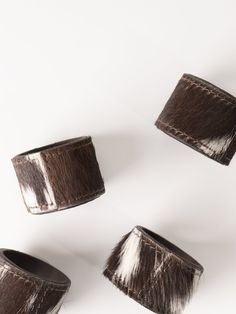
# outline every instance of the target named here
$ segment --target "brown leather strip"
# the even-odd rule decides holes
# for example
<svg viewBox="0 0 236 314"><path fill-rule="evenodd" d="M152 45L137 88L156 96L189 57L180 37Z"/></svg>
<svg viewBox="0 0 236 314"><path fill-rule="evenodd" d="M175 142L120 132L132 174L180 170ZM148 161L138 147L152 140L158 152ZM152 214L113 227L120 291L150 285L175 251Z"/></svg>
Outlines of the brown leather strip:
<svg viewBox="0 0 236 314"><path fill-rule="evenodd" d="M236 98L223 90L204 80L195 76L188 74L184 74L177 85L174 91L156 122L156 126L161 130L172 137L214 160L225 165L229 164L236 150Z"/></svg>
<svg viewBox="0 0 236 314"><path fill-rule="evenodd" d="M184 307L191 297L203 271L203 267L194 259L186 253L167 240L147 229L140 226L137 226L129 233L123 237L123 238L115 248L107 262L104 274L113 284L130 297L142 305L156 313L169 314L175 314L180 312Z"/></svg>
<svg viewBox="0 0 236 314"><path fill-rule="evenodd" d="M0 296L0 313L9 314L31 314L43 314L47 313L54 314L58 313L61 307L64 298L71 284L70 280L61 272L52 266L36 258L26 254L12 250L4 249L0 249Z"/></svg>
<svg viewBox="0 0 236 314"><path fill-rule="evenodd" d="M104 183L100 171L91 137L81 137L34 149L16 156L12 160L18 179L25 204L28 210L34 214L41 214L73 207L90 201L98 197L105 192Z"/></svg>

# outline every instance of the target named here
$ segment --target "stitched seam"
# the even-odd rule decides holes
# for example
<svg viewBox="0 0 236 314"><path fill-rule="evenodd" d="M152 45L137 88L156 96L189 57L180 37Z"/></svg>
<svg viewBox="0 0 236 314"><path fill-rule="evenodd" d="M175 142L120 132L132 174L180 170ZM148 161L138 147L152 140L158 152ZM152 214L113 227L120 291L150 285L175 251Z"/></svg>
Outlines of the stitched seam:
<svg viewBox="0 0 236 314"><path fill-rule="evenodd" d="M54 156L58 156L67 152L68 152L83 148L92 144L92 142L91 142L78 146L71 148L66 149L66 148L60 150L62 151L54 152L44 152L43 150L38 152L46 155L46 158L49 158ZM33 159L29 160L25 159L23 160L17 161L13 161L14 165L22 164L36 160L38 159ZM26 158L29 155L25 155Z"/></svg>
<svg viewBox="0 0 236 314"><path fill-rule="evenodd" d="M63 149L59 151L59 150L56 152L46 152L42 151L40 152L46 155L48 156L46 157L54 156L55 154L55 156L63 154L64 152L68 152L83 148L87 146L89 146L93 143L91 142L78 146L66 149Z"/></svg>
<svg viewBox="0 0 236 314"><path fill-rule="evenodd" d="M225 98L224 99L218 91L218 93L213 90L212 90L205 86L200 83L195 82L194 80L187 77L182 77L182 81L183 80L191 84L192 85L196 86L196 87L201 89L201 90L205 91L210 94L216 97L220 100L226 102L226 104L230 105L231 107L235 109L236 104L232 102Z"/></svg>
<svg viewBox="0 0 236 314"><path fill-rule="evenodd" d="M167 123L166 123L161 120L159 118L157 122L168 128L173 131L174 131L174 135L178 136L178 133L185 138L188 143L190 139L193 143L194 144L199 144L204 147L211 151L213 154L217 155L222 154L217 152L207 145L201 142L201 141L194 138L179 130L172 126ZM216 155L215 158L221 161L222 157L220 158L219 159ZM198 149L202 150L205 153L199 146Z"/></svg>
<svg viewBox="0 0 236 314"><path fill-rule="evenodd" d="M55 289L54 284L49 284L45 282L45 285L47 285L48 290L57 291L62 292L66 292L68 288L67 287L63 288L56 288Z"/></svg>
<svg viewBox="0 0 236 314"><path fill-rule="evenodd" d="M10 270L6 267L3 265L1 266L8 271L6 272L9 273L13 275L13 277L17 277L20 280L24 281L25 283L29 283L33 286L36 287L37 282L33 279L30 280L25 277L22 276ZM46 283L48 287L48 289L58 291L67 291L67 287L64 288L66 289L60 288L61 289L57 288L54 288L54 284L50 283Z"/></svg>
<svg viewBox="0 0 236 314"><path fill-rule="evenodd" d="M68 204L69 202L73 202L81 200L90 196L94 196L101 192L105 190L103 187L102 189L96 190L96 191L91 193L85 194L79 197L73 199L69 199L65 201L60 201L62 202L55 204L59 206L62 205ZM39 204L39 206L31 206L33 207L26 206L30 209L36 208L40 208L42 209L46 208L51 205L53 204L46 203L44 204Z"/></svg>
<svg viewBox="0 0 236 314"><path fill-rule="evenodd" d="M25 283L29 283L33 286L36 287L36 281L32 280L34 279L30 280L29 280L17 274L12 271L8 270L8 269L4 267L6 269L7 269L7 272L12 274L14 276L12 277L17 277L19 281L20 280L21 280L25 282ZM65 289L54 288L53 285L54 284L47 284L48 286L48 290L59 291L67 291L67 288Z"/></svg>
<svg viewBox="0 0 236 314"><path fill-rule="evenodd" d="M29 280L24 277L19 275L16 273L15 273L4 266L2 267L8 271L6 272L10 274L14 277L17 277L19 281L20 280L21 280L25 283L30 283L30 285L36 287L36 282L33 280Z"/></svg>
<svg viewBox="0 0 236 314"><path fill-rule="evenodd" d="M123 287L127 289L128 289L128 295L130 290L131 291L137 299L142 301L143 300L139 297L143 291L152 280L156 280L161 273L166 272L164 271L168 268L167 264L162 271L157 273L154 277L150 277L149 279L144 285L138 293L136 289L130 288L126 283L122 282L120 278L113 272L107 268L106 270L111 276L111 277L115 279L115 283L112 279L112 282L116 284L116 280L118 285L122 288ZM147 239L133 230L132 233L140 238L140 239L144 244L144 245L148 246L156 252L160 252L158 251L164 249L156 243L155 242L155 246L149 243ZM187 263L177 256L171 252L168 252L168 256L174 258L178 259L181 263L184 263L189 266ZM153 289L155 282L154 282L148 290L146 294L150 293L151 289ZM196 271L193 267L194 271L188 271L191 273L195 275ZM200 271L198 275L200 278L201 273Z"/></svg>
<svg viewBox="0 0 236 314"><path fill-rule="evenodd" d="M146 245L153 249L154 250L159 252L160 251L164 251L163 247L157 243L153 244L156 246L152 246L145 237L145 236L140 235L133 231L134 234L139 237L142 242ZM181 263L185 263L188 267L192 267L194 270L190 272L193 273L195 272L195 268L193 268L195 267L188 264L188 263L183 260L177 255L174 253L170 251L167 252L173 256L171 257L178 259Z"/></svg>
<svg viewBox="0 0 236 314"><path fill-rule="evenodd" d="M128 285L121 281L119 277L113 273L108 269L107 270L111 276L115 278L121 286L128 289L128 293L130 291L134 294L137 299L140 299L140 295L145 287L146 287L147 283L144 286L139 292L134 289L135 288L130 288ZM156 252L158 251L158 247L156 246L152 246L146 239L142 237L143 236L137 233L134 230L130 233L132 233L140 238L140 239L143 243L145 245L151 248L152 249ZM151 278L150 278L148 282L151 281Z"/></svg>
<svg viewBox="0 0 236 314"><path fill-rule="evenodd" d="M159 247L159 250L163 251L164 249L158 242L153 243L154 246L153 246L147 241L151 241L150 239L146 239L146 237L138 234L137 235L135 231L131 231L137 236L140 237L141 241L145 242L143 243L149 246L157 252ZM182 263L186 264L190 269L190 267L194 270L189 272L194 273L195 273L195 270L199 270L199 269L194 267L194 265L192 265L183 259L182 259L177 255L173 252L169 250L166 251L170 254L172 254L173 258L175 258L179 260Z"/></svg>
<svg viewBox="0 0 236 314"><path fill-rule="evenodd" d="M233 105L236 104L236 98L232 95L228 93L223 90L221 90L216 86L214 86L213 84L205 82L201 80L199 81L197 78L193 77L185 76L185 74L182 78L182 79L199 86L199 87L209 91L211 93L215 93L213 94L220 97L220 98ZM212 88L210 90L209 84L212 85L213 85Z"/></svg>

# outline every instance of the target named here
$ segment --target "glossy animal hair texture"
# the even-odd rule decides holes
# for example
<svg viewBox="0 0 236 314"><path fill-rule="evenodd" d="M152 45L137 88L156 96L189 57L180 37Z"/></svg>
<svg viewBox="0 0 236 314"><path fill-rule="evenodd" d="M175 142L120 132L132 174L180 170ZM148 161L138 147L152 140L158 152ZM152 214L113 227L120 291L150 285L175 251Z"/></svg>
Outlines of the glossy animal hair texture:
<svg viewBox="0 0 236 314"><path fill-rule="evenodd" d="M29 151L16 156L12 160L19 183L24 202L29 212L36 214L42 214L65 209L83 204L92 200L102 195L105 191L104 183L100 171L91 137L81 137L56 143Z"/></svg>
<svg viewBox="0 0 236 314"><path fill-rule="evenodd" d="M113 251L107 262L104 272L104 276L108 278L112 283L127 295L135 300L153 312L160 314L178 314L182 312L186 304L190 299L199 281L200 277L203 272L203 268L197 261L177 247L165 239L149 230L139 226L137 226L120 241Z"/></svg>
<svg viewBox="0 0 236 314"><path fill-rule="evenodd" d="M155 124L157 128L161 130L168 135L210 158L224 165L228 165L235 154L236 148L236 98L214 85L198 77L188 74L184 74L178 83L174 91L167 102L163 110L159 116Z"/></svg>

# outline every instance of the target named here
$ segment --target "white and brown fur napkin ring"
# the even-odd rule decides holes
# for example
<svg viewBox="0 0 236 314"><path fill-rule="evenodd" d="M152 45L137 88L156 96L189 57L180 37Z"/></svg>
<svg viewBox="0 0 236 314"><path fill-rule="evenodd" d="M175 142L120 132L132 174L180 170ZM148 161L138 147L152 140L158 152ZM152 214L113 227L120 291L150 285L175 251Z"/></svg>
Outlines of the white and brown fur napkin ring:
<svg viewBox="0 0 236 314"><path fill-rule="evenodd" d="M71 283L70 279L60 271L46 262L24 253L8 249L0 249L0 313L3 314L55 314L59 313L65 297L70 287Z"/></svg>
<svg viewBox="0 0 236 314"><path fill-rule="evenodd" d="M130 297L153 312L161 314L176 314L181 312L192 295L200 277L203 272L203 268L197 261L170 242L158 235L140 226L136 226L131 232L124 236L120 243L117 245L108 261L104 274L112 283Z"/></svg>
<svg viewBox="0 0 236 314"><path fill-rule="evenodd" d="M184 74L178 83L175 89L157 120L155 124L161 130L168 135L210 158L224 165L228 166L236 151L236 98L225 91L210 83L196 76L188 74Z"/></svg>
<svg viewBox="0 0 236 314"><path fill-rule="evenodd" d="M31 150L15 156L12 160L20 186L23 198L28 211L34 214L42 214L72 207L88 202L98 197L105 192L104 183L100 171L91 137L87 136L67 140Z"/></svg>

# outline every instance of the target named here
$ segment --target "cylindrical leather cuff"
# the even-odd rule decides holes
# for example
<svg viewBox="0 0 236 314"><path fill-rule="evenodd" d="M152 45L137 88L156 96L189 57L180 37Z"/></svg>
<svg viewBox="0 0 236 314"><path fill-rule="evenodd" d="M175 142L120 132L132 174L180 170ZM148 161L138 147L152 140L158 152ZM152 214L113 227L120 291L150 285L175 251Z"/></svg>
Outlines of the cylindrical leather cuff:
<svg viewBox="0 0 236 314"><path fill-rule="evenodd" d="M34 214L42 214L72 207L88 202L98 197L105 192L104 183L100 171L91 137L79 137L28 151L19 155L15 156L12 160L20 186L23 198L28 211Z"/></svg>
<svg viewBox="0 0 236 314"><path fill-rule="evenodd" d="M121 240L114 250L111 256L108 260L104 275L123 292L147 308L158 314L179 314L187 302L190 298L203 271L203 267L195 260L176 246L160 236L142 227L137 226Z"/></svg>
<svg viewBox="0 0 236 314"><path fill-rule="evenodd" d="M156 122L156 126L163 131L174 138L222 164L227 165L229 164L235 152L236 148L236 98L219 88L204 80L189 74L184 74L180 80L164 109Z"/></svg>
<svg viewBox="0 0 236 314"><path fill-rule="evenodd" d="M54 314L58 313L61 307L64 298L70 286L70 280L60 271L48 264L36 258L26 254L12 250L4 249L0 249L0 313L9 314L23 314L27 313L38 314L43 314L47 313Z"/></svg>

